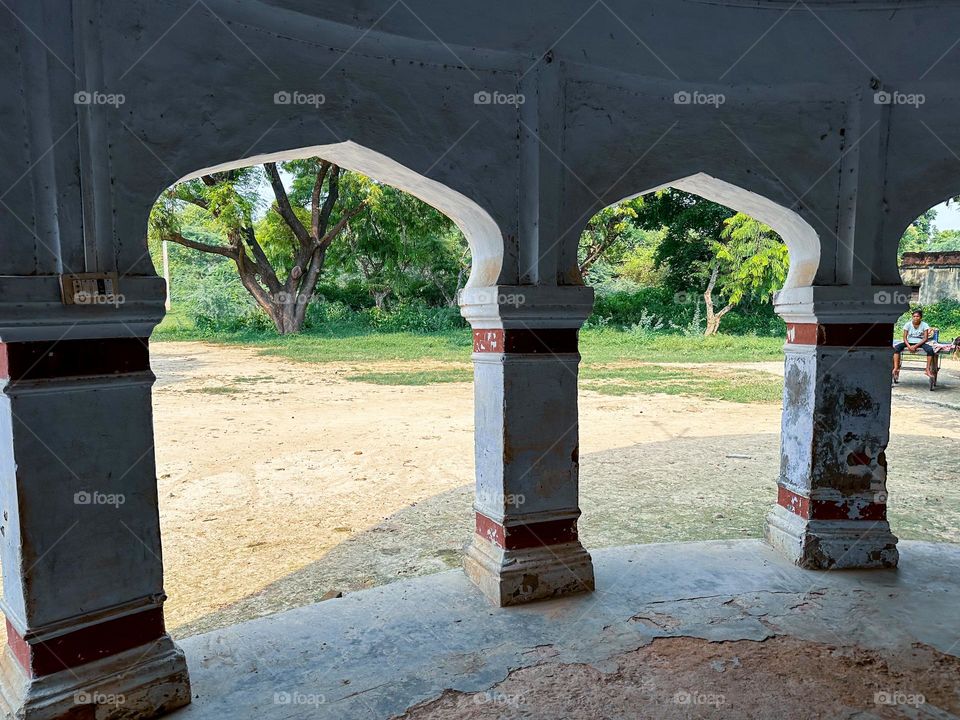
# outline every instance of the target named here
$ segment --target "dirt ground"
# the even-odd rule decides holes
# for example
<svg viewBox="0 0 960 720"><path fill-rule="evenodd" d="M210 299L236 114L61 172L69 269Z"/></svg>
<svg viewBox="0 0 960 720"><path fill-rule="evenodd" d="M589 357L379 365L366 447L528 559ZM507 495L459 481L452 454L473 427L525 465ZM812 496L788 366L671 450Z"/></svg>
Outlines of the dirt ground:
<svg viewBox="0 0 960 720"><path fill-rule="evenodd" d="M373 385L347 380L350 373L372 366L308 365L260 356L251 350L194 343L155 343L151 350L158 380L154 398L168 628L180 638L318 600L330 591L348 591L459 566L459 552L472 530L473 422L472 385L460 383L415 387ZM692 539L757 537L775 496L780 406L738 404L661 395L610 397L584 391L581 397L582 536L587 547ZM960 438L960 411L905 399L896 406L890 450L891 519L900 537L960 542L960 493L950 464ZM376 370L399 369L404 365L379 365ZM778 363L758 368L778 372Z"/></svg>
<svg viewBox="0 0 960 720"><path fill-rule="evenodd" d="M452 691L403 715L401 720L500 720L525 719L616 720L710 718L749 720L756 718L789 718L793 720L855 718L955 717L960 710L960 700L955 690L960 684L960 660L919 644L910 652L881 652L854 647L841 648L779 636L762 641L711 642L694 637L659 638L641 649L615 657L616 671L605 673L587 664L543 663L519 670L485 692L466 694Z"/></svg>

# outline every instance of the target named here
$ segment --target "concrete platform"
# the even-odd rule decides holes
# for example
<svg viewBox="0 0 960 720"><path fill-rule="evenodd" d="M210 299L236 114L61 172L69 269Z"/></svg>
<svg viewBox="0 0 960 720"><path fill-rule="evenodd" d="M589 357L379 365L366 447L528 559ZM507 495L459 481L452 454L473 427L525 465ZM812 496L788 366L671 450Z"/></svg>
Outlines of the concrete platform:
<svg viewBox="0 0 960 720"><path fill-rule="evenodd" d="M649 645L657 638L700 638L711 641L760 641L784 636L835 647L854 646L891 653L909 653L922 645L953 659L960 654L960 545L901 542L901 569L894 571L811 572L789 565L758 540L633 546L595 552L597 593L507 609L494 609L458 570L389 585L183 640L193 681L194 704L170 716L179 720L341 718L388 719L451 690L473 693L487 690L515 671L545 662L585 664L606 673L617 669L617 656ZM902 714L847 714L842 717L954 717L939 706ZM505 710L498 717L552 717L548 712ZM603 717L647 717L612 713Z"/></svg>

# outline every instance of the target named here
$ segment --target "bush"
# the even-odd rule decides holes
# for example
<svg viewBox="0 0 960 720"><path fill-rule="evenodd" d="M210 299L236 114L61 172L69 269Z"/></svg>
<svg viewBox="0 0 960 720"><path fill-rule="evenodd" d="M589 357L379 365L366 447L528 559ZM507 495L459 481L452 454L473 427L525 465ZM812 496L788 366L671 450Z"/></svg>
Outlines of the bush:
<svg viewBox="0 0 960 720"><path fill-rule="evenodd" d="M686 293L675 294L666 288L650 287L631 291L598 292L593 314L587 323L587 327L609 327L621 329L650 328L659 325L662 332L689 333L705 319L705 310L702 297ZM785 334L785 324L775 313L771 303L742 303L723 318L720 328L722 334L781 336Z"/></svg>

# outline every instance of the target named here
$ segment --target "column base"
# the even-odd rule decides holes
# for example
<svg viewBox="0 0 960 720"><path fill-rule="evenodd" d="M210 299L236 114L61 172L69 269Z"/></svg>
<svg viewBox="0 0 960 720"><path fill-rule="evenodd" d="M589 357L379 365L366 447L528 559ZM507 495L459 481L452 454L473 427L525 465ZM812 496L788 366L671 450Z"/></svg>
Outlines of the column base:
<svg viewBox="0 0 960 720"><path fill-rule="evenodd" d="M595 590L594 571L590 555L578 541L532 548L506 550L479 536L475 536L465 552L464 565L468 577L491 601L501 607L550 598Z"/></svg>
<svg viewBox="0 0 960 720"><path fill-rule="evenodd" d="M188 704L191 699L189 678L184 654L167 635L158 641L70 669L31 679L7 647L0 662L0 717L21 720L145 720L158 717Z"/></svg>
<svg viewBox="0 0 960 720"><path fill-rule="evenodd" d="M895 568L898 563L897 537L893 535L886 520L807 520L779 505L766 518L765 535L766 542L801 567L814 570Z"/></svg>

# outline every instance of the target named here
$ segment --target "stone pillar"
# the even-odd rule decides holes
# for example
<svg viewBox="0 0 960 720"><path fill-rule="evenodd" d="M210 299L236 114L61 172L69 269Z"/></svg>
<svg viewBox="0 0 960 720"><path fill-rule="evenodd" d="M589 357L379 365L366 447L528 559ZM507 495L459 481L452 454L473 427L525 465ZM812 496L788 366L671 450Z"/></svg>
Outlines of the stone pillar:
<svg viewBox="0 0 960 720"><path fill-rule="evenodd" d="M474 330L476 469L476 531L466 551L465 568L468 575L492 601L503 606L594 589L592 560L577 538L579 449L577 387L579 360L577 332L593 307L593 290L582 286L552 287L502 287L470 288L461 292L461 308Z"/></svg>
<svg viewBox="0 0 960 720"><path fill-rule="evenodd" d="M788 322L781 442L781 461L777 504L767 519L765 535L768 542L800 566L811 569L892 568L898 563L897 538L891 533L886 512L886 448L889 438L893 323L905 309L909 296L907 288L808 287L784 292L777 297L777 311Z"/></svg>
<svg viewBox="0 0 960 720"><path fill-rule="evenodd" d="M151 405L152 375L145 337L14 341L7 333L0 344L0 545L8 642L0 667L0 717L30 720L88 720L156 717L189 702L190 691L185 658L164 628L162 568Z"/></svg>

